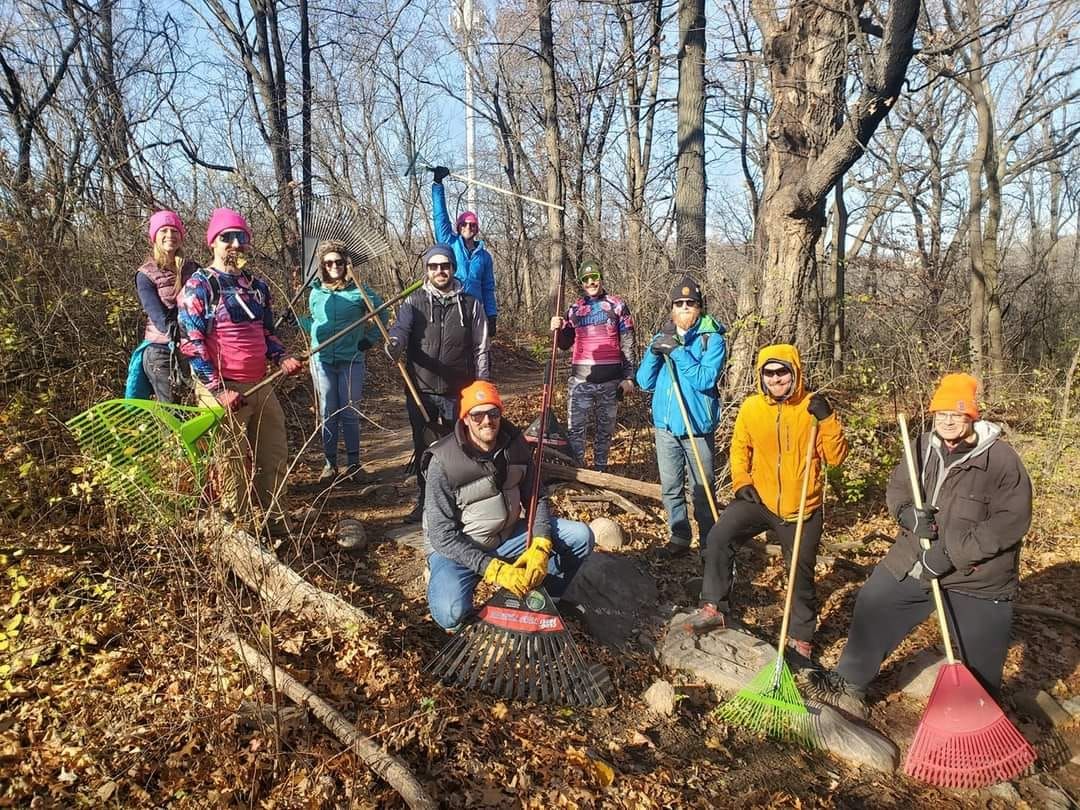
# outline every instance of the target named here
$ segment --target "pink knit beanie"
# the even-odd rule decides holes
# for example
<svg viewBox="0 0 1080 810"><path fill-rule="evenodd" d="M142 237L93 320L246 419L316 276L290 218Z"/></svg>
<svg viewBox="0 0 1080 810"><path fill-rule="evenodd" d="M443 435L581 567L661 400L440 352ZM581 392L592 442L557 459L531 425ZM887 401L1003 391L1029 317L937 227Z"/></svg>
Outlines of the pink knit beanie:
<svg viewBox="0 0 1080 810"><path fill-rule="evenodd" d="M182 239L186 238L186 230L178 214L170 210L161 210L154 213L149 219L148 236L150 243L153 244L156 238L156 234L160 228L167 226L173 227L179 231Z"/></svg>
<svg viewBox="0 0 1080 810"><path fill-rule="evenodd" d="M213 211L208 225L206 238L207 246L211 247L220 233L229 230L243 230L251 240L252 234L249 225L243 216L236 211L226 208L218 208Z"/></svg>

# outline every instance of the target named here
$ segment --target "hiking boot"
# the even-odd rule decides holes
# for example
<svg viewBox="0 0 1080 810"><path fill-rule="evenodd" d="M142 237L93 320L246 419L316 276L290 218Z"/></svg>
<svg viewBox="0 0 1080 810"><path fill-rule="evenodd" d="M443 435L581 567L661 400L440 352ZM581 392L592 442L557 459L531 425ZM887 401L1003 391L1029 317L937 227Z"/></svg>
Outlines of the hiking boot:
<svg viewBox="0 0 1080 810"><path fill-rule="evenodd" d="M691 546L673 542L669 542L659 549L657 553L658 558L662 560L673 560L687 555L690 551Z"/></svg>
<svg viewBox="0 0 1080 810"><path fill-rule="evenodd" d="M869 717L870 711L866 701L866 690L853 685L833 670L815 670L809 674L806 694L822 703L833 706L854 717L866 721Z"/></svg>
<svg viewBox="0 0 1080 810"><path fill-rule="evenodd" d="M348 482L357 485L363 485L375 482L379 480L379 476L375 474L367 472L358 464L351 464L340 477L341 482Z"/></svg>
<svg viewBox="0 0 1080 810"><path fill-rule="evenodd" d="M715 630L722 630L728 628L728 620L726 614L721 611L712 603L704 603L682 623L681 629L693 635L700 635Z"/></svg>
<svg viewBox="0 0 1080 810"><path fill-rule="evenodd" d="M812 661L813 647L812 642L789 638L787 641L787 647L795 652L795 653L808 661Z"/></svg>
<svg viewBox="0 0 1080 810"><path fill-rule="evenodd" d="M422 521L423 513L423 504L417 504L414 508L404 519L404 523L409 524L419 523Z"/></svg>
<svg viewBox="0 0 1080 810"><path fill-rule="evenodd" d="M322 469L317 482L324 485L332 483L338 475L338 470L328 460Z"/></svg>

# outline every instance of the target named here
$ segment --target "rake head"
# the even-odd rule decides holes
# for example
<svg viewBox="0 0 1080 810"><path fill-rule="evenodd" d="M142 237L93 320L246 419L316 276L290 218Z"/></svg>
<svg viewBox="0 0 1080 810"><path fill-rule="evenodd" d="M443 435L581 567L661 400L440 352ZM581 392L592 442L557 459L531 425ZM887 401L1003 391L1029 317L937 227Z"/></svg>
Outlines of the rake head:
<svg viewBox="0 0 1080 810"><path fill-rule="evenodd" d="M344 244L355 266L370 262L389 253L391 249L389 241L377 223L378 217L350 200L334 197L313 197L309 206L304 210L302 219L304 262L306 267L311 267L316 249L320 242L330 240L340 241Z"/></svg>
<svg viewBox="0 0 1080 810"><path fill-rule="evenodd" d="M1029 768L1036 758L1036 753L964 664L955 663L941 667L922 719L904 765L904 771L907 775L936 786L948 788L978 788L1013 779Z"/></svg>
<svg viewBox="0 0 1080 810"><path fill-rule="evenodd" d="M814 748L817 744L811 716L805 705L786 662L781 659L781 667L778 678L776 667L771 665L761 670L750 683L717 709L717 714L729 724L739 726L772 738Z"/></svg>
<svg viewBox="0 0 1080 810"><path fill-rule="evenodd" d="M200 497L205 475L204 458L209 448L208 432L219 422L220 414L213 410L134 399L115 399L101 403L74 417L66 423L79 445L96 483L102 484L110 495L133 512L149 517L183 506L189 506Z"/></svg>
<svg viewBox="0 0 1080 810"><path fill-rule="evenodd" d="M604 706L605 698L592 669L585 663L561 617L544 590L534 590L522 600L501 589L479 612L476 618L452 638L428 664L424 671L448 685L455 685L509 699L517 699L559 705Z"/></svg>

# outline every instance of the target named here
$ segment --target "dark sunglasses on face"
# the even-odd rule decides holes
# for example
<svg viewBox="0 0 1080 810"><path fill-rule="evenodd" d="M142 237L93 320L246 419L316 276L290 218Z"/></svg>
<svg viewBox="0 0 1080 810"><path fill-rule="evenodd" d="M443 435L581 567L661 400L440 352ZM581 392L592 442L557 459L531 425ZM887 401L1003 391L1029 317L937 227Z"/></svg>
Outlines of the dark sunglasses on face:
<svg viewBox="0 0 1080 810"><path fill-rule="evenodd" d="M467 414L468 418L476 425L482 424L485 420L489 420L494 423L498 421L501 417L501 412L497 407L482 411L472 411Z"/></svg>
<svg viewBox="0 0 1080 810"><path fill-rule="evenodd" d="M698 306L698 302L691 300L680 299L673 302L673 306L679 308L693 308Z"/></svg>
<svg viewBox="0 0 1080 810"><path fill-rule="evenodd" d="M460 227L462 229L466 228L466 227L474 229L478 228L478 223L470 221L463 221Z"/></svg>
<svg viewBox="0 0 1080 810"><path fill-rule="evenodd" d="M581 277L581 281L583 284L588 283L599 282L601 278L600 274L588 274Z"/></svg>
<svg viewBox="0 0 1080 810"><path fill-rule="evenodd" d="M339 266L343 267L347 265L347 260L343 259L332 259L328 260L324 260L323 265L325 267L330 267Z"/></svg>
<svg viewBox="0 0 1080 810"><path fill-rule="evenodd" d="M763 369L762 376L766 378L772 378L788 376L791 372L785 368L779 369Z"/></svg>
<svg viewBox="0 0 1080 810"><path fill-rule="evenodd" d="M226 244L230 244L235 241L241 246L249 244L250 239L247 233L243 231L227 231L220 234L219 233L218 240Z"/></svg>
<svg viewBox="0 0 1080 810"><path fill-rule="evenodd" d="M428 270L440 270L449 272L452 267L452 263L448 262L429 262L427 265Z"/></svg>

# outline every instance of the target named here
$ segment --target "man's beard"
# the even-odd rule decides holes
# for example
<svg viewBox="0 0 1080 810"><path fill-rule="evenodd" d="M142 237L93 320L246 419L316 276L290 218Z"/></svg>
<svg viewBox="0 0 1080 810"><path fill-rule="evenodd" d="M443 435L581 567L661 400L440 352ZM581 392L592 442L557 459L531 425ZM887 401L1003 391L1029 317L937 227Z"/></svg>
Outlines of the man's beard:
<svg viewBox="0 0 1080 810"><path fill-rule="evenodd" d="M452 280L452 276L446 276L441 282L438 276L430 278L433 287L440 291L445 291L450 288Z"/></svg>
<svg viewBox="0 0 1080 810"><path fill-rule="evenodd" d="M223 258L223 263L225 267L233 268L238 267L238 261L240 254L234 251L228 251Z"/></svg>
<svg viewBox="0 0 1080 810"><path fill-rule="evenodd" d="M693 309L689 310L685 309L676 310L673 315L673 321L678 329L689 330L695 324L698 319L699 315L697 310Z"/></svg>

